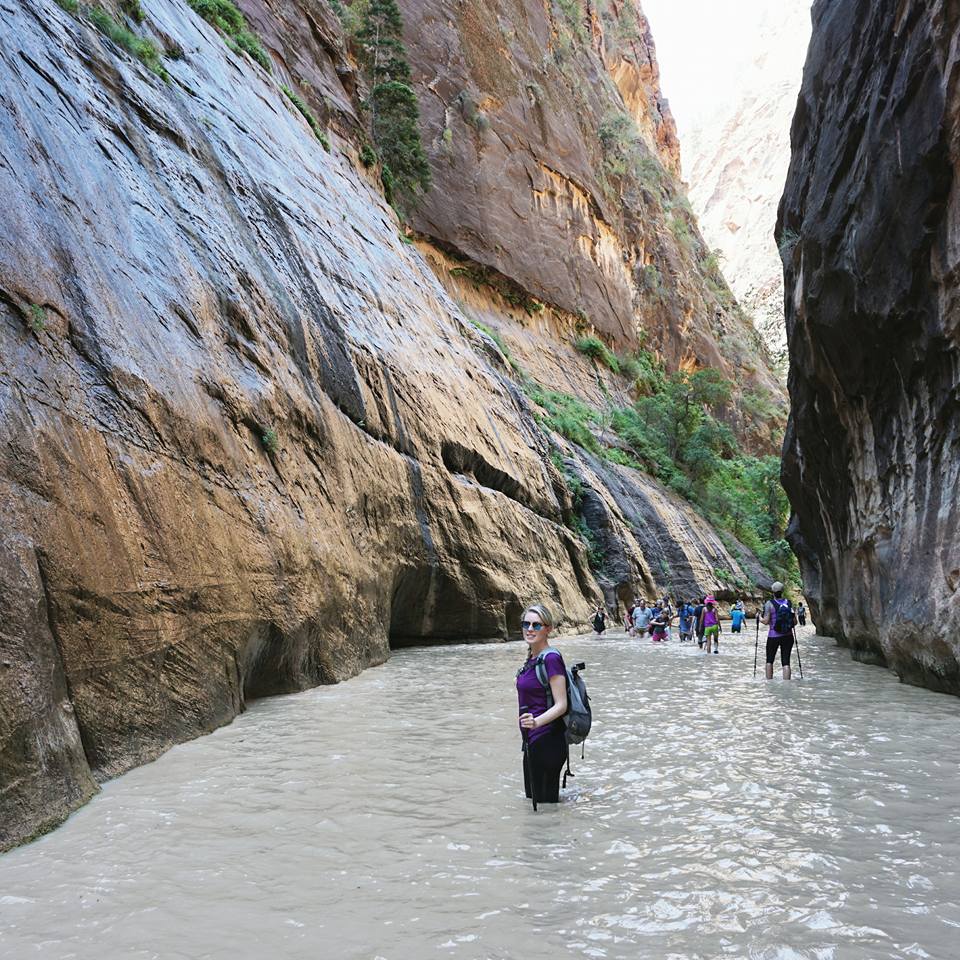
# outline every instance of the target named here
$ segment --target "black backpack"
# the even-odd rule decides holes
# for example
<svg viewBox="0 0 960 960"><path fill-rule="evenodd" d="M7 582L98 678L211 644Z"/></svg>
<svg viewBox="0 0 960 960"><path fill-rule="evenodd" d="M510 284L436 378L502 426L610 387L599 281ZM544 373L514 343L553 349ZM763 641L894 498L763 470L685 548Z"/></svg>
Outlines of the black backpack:
<svg viewBox="0 0 960 960"><path fill-rule="evenodd" d="M789 599L774 599L771 601L774 605L776 609L773 625L774 630L779 634L783 635L790 634L796 623L796 618L791 607Z"/></svg>
<svg viewBox="0 0 960 960"><path fill-rule="evenodd" d="M566 740L568 744L580 744L585 740L589 733L592 722L592 713L586 687L580 672L585 668L585 664L579 663L566 669L566 679L568 708L562 719L564 720ZM549 647L537 656L535 667L537 677L547 693L548 708L554 704L544 661L547 653L561 653L553 647Z"/></svg>
<svg viewBox="0 0 960 960"><path fill-rule="evenodd" d="M566 769L563 775L562 787L566 788L567 777L575 777L570 768L569 744L581 744L581 759L584 758L584 742L590 731L592 720L592 712L589 698L581 673L586 664L580 662L566 669L566 679L568 708L563 717L567 746ZM560 653L555 648L549 647L537 657L535 670L539 681L546 691L549 708L554 704L544 661L548 652Z"/></svg>

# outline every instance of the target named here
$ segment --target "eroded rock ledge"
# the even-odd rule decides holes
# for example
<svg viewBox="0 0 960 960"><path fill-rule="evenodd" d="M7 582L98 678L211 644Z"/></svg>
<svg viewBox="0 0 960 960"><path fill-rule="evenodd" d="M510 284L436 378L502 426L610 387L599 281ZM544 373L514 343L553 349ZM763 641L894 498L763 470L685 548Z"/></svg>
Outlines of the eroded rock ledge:
<svg viewBox="0 0 960 960"><path fill-rule="evenodd" d="M793 158L780 212L778 239L784 256L792 411L786 443L783 476L795 512L790 540L799 557L817 628L849 647L855 658L887 665L908 682L960 694L960 500L960 339L958 189L960 91L956 42L960 21L956 7L947 3L907 4L846 0L815 5L813 38L792 133Z"/></svg>

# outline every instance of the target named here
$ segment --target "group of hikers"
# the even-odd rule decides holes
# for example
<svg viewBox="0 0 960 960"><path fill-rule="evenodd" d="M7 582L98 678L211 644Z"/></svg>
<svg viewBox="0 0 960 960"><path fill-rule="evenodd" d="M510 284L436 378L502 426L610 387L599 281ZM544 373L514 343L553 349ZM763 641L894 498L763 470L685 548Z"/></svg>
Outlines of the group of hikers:
<svg viewBox="0 0 960 960"><path fill-rule="evenodd" d="M713 595L705 595L697 599L681 600L674 604L667 595L648 604L645 599L637 598L626 609L623 624L625 632L632 637L643 637L649 633L652 644L671 640L673 622L677 622L680 644L690 642L695 636L699 649L718 654L721 633L721 615L719 605ZM744 601L738 598L731 606L729 612L731 634L740 634L747 617ZM591 621L597 635L602 635L606 629L607 611L599 604ZM782 601L783 585L775 582L771 589L774 596L765 606ZM773 622L769 617L776 614L759 608L755 611L755 619L769 625ZM795 610L797 624L806 625L806 611L802 601Z"/></svg>
<svg viewBox="0 0 960 960"><path fill-rule="evenodd" d="M590 727L589 699L578 673L582 663L568 669L560 652L548 642L555 619L544 603L530 605L521 616L521 633L527 647L525 660L516 677L523 745L523 772L526 795L534 803L558 803L561 773L565 762L569 765L569 744L582 742ZM681 644L695 640L704 652L718 654L721 630L719 605L712 594L674 604L667 595L649 604L639 597L628 607L622 624L630 637L643 637L649 632L652 644L670 640L672 623L676 620ZM801 601L794 610L779 581L770 586L771 597L755 610L759 643L759 624L766 624L765 677L772 680L775 660L779 652L784 680L791 680L791 656L795 641L794 626L806 624L806 609ZM740 634L747 617L744 602L738 598L729 609L731 633ZM601 605L594 610L593 625L598 636L606 630L607 610Z"/></svg>

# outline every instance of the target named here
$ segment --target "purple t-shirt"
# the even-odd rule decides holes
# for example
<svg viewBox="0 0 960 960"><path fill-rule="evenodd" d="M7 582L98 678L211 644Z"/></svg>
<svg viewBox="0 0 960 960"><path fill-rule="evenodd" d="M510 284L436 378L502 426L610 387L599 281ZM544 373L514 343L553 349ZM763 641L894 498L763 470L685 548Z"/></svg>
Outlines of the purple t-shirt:
<svg viewBox="0 0 960 960"><path fill-rule="evenodd" d="M518 705L527 707L529 712L536 718L549 708L546 688L541 684L535 668L536 658L532 658L517 678ZM548 680L552 677L565 675L565 666L559 653L551 651L543 658ZM528 731L528 741L532 742L547 734L557 723L563 723L561 718L552 723Z"/></svg>
<svg viewBox="0 0 960 960"><path fill-rule="evenodd" d="M716 609L711 607L705 607L703 615L704 628L717 625L719 621L717 614Z"/></svg>

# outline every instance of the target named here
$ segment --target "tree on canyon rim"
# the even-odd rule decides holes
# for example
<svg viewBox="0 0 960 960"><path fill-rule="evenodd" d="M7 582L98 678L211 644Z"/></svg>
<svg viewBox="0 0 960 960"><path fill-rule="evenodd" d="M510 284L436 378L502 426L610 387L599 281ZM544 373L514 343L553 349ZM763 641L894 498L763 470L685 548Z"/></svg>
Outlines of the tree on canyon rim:
<svg viewBox="0 0 960 960"><path fill-rule="evenodd" d="M361 25L356 37L360 50L360 58L371 80L372 135L382 158L382 179L389 201L400 198L411 204L420 192L430 187L430 168L421 142L418 125L419 113L416 95L410 84L410 70L402 37L402 18L395 0L370 0L363 12Z"/></svg>

